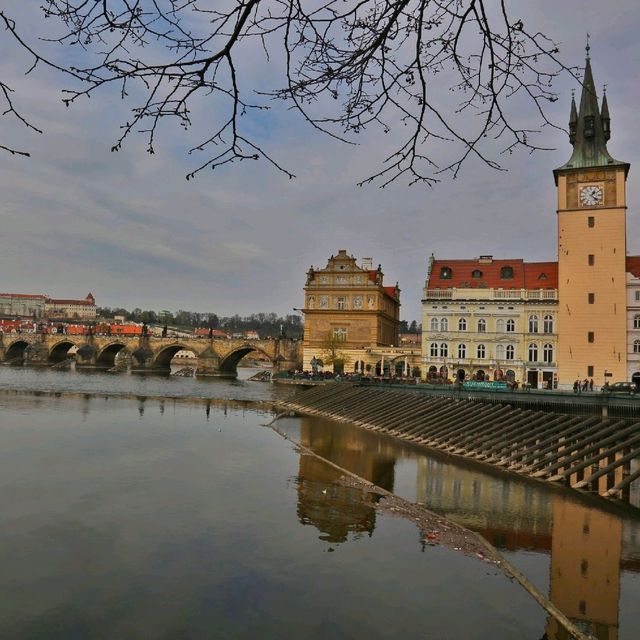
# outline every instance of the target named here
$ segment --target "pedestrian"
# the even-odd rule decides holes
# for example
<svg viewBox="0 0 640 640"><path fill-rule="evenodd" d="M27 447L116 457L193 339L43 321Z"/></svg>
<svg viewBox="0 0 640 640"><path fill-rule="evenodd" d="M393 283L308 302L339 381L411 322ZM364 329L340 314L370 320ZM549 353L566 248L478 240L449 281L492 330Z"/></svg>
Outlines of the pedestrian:
<svg viewBox="0 0 640 640"><path fill-rule="evenodd" d="M585 378L582 384L582 391L586 392L588 390L589 382L587 378Z"/></svg>
<svg viewBox="0 0 640 640"><path fill-rule="evenodd" d="M580 388L580 384L578 379L577 378L574 382L573 386L573 390L576 394L578 393Z"/></svg>
<svg viewBox="0 0 640 640"><path fill-rule="evenodd" d="M592 378L591 378L589 382L589 391L592 392L593 392L594 388L594 382Z"/></svg>

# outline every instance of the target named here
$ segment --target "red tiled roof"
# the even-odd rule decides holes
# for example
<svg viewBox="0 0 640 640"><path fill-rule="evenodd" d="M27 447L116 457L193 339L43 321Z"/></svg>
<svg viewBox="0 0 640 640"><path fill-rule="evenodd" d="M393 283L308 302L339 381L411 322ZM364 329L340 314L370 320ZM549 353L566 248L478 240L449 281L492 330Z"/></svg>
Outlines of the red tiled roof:
<svg viewBox="0 0 640 640"><path fill-rule="evenodd" d="M85 305L92 306L95 304L90 300L86 299L82 300L60 299L55 299L47 298L46 301L48 304L67 305Z"/></svg>
<svg viewBox="0 0 640 640"><path fill-rule="evenodd" d="M640 277L640 256L626 256L626 271L631 274L635 277Z"/></svg>
<svg viewBox="0 0 640 640"><path fill-rule="evenodd" d="M383 287L386 294L390 297L394 299L396 299L396 287L394 286L386 286L388 287Z"/></svg>
<svg viewBox="0 0 640 640"><path fill-rule="evenodd" d="M558 285L558 273L557 262L526 263L521 259L508 259L485 261L478 259L470 260L434 260L428 284L428 288L499 288L556 289ZM501 270L506 267L511 267L513 274L513 278L501 278ZM441 277L443 268L449 268L451 272L450 277L446 278ZM473 277L472 273L477 270L481 272L481 277Z"/></svg>
<svg viewBox="0 0 640 640"><path fill-rule="evenodd" d="M29 299L42 299L47 297L42 294L26 294L4 293L0 293L0 297L26 298Z"/></svg>

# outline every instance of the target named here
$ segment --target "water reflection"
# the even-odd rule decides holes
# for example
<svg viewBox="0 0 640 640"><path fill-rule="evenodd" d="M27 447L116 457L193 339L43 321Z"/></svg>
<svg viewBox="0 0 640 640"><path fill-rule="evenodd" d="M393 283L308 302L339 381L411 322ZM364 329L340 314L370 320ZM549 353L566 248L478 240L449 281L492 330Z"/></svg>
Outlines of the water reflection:
<svg viewBox="0 0 640 640"><path fill-rule="evenodd" d="M390 491L394 491L398 463L413 460L415 495L404 495L480 533L498 548L508 551L550 555L549 576L537 576L552 601L581 628L599 640L618 640L622 572L640 573L640 524L639 519L592 505L585 501L506 474L486 472L441 456L430 456L420 449L408 447L389 438L325 420L301 418L300 442L318 454ZM350 533L373 533L375 526L375 498L370 494L338 484L340 471L302 453L299 463L298 512L301 523L315 525L325 540L342 543ZM569 640L567 632L550 618L542 635L545 640ZM634 581L633 586L640 596L640 581Z"/></svg>
<svg viewBox="0 0 640 640"><path fill-rule="evenodd" d="M350 533L371 535L375 527L375 502L379 499L379 495L366 492L359 488L342 486L338 481L343 473L312 456L302 454L299 461L298 480L298 517L301 524L313 524L321 533L320 539L335 543L345 542ZM337 429L316 430L308 419L301 426L300 443L315 452L383 488L393 492L395 460L392 450L367 451L363 440L357 432Z"/></svg>

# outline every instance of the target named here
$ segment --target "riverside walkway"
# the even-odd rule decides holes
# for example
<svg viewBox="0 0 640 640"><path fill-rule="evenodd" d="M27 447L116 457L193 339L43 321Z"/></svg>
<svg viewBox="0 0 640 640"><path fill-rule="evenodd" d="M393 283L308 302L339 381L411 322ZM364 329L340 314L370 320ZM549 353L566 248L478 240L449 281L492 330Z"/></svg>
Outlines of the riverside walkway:
<svg viewBox="0 0 640 640"><path fill-rule="evenodd" d="M306 388L278 405L282 409L351 423L370 430L384 433L449 454L460 456L513 472L622 500L627 500L631 483L640 477L640 465L632 468L640 458L640 423L630 418L607 415L577 415L573 413L515 406L519 402L536 403L528 394L495 394L489 399L467 398L465 393L420 393L415 387L397 388L335 384L328 386Z"/></svg>

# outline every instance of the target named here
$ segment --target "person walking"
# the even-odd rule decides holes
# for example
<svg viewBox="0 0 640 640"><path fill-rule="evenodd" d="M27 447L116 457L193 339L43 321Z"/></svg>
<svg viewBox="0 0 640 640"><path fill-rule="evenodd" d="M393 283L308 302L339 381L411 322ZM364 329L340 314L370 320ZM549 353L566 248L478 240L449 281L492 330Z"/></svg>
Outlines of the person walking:
<svg viewBox="0 0 640 640"><path fill-rule="evenodd" d="M592 392L593 392L594 388L594 382L592 378L591 378L589 382L589 391Z"/></svg>

